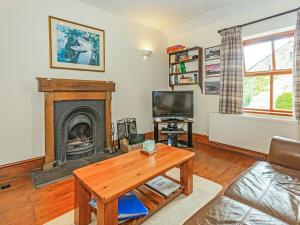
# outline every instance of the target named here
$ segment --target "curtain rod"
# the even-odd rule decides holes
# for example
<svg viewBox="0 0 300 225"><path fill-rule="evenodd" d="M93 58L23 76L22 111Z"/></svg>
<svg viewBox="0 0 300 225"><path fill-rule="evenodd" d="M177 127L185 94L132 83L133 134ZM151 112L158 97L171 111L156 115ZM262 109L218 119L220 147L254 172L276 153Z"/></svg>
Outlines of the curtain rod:
<svg viewBox="0 0 300 225"><path fill-rule="evenodd" d="M236 27L242 27L254 24L260 22L271 19L277 17L287 14L294 12L295 12L300 9L300 7L287 11L280 13L267 17L260 19L254 21L239 25ZM218 34L219 33L224 30L229 29L229 28L223 28L225 29L218 30ZM229 27L231 28L233 27Z"/></svg>

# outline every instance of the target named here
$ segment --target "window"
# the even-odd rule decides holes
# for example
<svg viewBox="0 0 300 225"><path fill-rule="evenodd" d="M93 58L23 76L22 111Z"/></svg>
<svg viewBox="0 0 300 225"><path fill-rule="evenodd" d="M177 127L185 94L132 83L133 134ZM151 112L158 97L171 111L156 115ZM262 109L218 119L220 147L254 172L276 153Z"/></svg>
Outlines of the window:
<svg viewBox="0 0 300 225"><path fill-rule="evenodd" d="M245 112L263 113L267 114L288 115L292 114L292 102L293 85L292 72L293 50L293 31L281 33L245 41L244 42L245 68L244 83L243 104Z"/></svg>

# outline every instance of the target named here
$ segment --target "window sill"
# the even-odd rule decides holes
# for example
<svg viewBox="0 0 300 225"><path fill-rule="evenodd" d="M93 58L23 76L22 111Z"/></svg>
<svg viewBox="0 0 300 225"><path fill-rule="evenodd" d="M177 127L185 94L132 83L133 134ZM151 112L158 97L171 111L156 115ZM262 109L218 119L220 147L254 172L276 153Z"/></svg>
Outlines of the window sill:
<svg viewBox="0 0 300 225"><path fill-rule="evenodd" d="M235 114L229 114L213 113L209 113L212 114L217 115L221 117L235 119L244 119L253 121L258 122L270 122L272 123L277 122L294 124L297 123L298 125L298 121L292 117L290 115L289 117L285 116L279 116L263 114L258 114L243 112L245 113L237 115Z"/></svg>
<svg viewBox="0 0 300 225"><path fill-rule="evenodd" d="M279 116L292 117L293 115L293 113L292 112L284 111L280 112L282 111L274 111L260 110L244 109L244 113L254 114L258 114L274 116Z"/></svg>

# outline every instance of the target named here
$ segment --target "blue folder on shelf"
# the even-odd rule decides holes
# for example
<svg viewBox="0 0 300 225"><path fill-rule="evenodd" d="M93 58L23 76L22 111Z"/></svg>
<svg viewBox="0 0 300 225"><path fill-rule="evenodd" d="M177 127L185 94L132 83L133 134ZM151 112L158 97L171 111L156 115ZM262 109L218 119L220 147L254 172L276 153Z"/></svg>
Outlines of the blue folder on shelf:
<svg viewBox="0 0 300 225"><path fill-rule="evenodd" d="M149 211L144 205L138 198L136 195L130 192L122 196L118 199L118 217L119 221L123 221L126 220L140 217L145 216L149 214ZM97 208L96 201L95 197L89 203L92 207Z"/></svg>
<svg viewBox="0 0 300 225"><path fill-rule="evenodd" d="M137 197L136 195L132 193L129 193L119 198L118 203L118 215L119 220L125 220L133 218L135 218L148 215L149 213L149 211L144 205Z"/></svg>

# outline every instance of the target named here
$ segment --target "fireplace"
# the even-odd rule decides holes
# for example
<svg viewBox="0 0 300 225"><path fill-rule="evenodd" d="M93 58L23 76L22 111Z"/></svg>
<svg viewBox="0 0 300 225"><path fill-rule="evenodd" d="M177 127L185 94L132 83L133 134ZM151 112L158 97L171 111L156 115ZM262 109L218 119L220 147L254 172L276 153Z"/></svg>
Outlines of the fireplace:
<svg viewBox="0 0 300 225"><path fill-rule="evenodd" d="M93 155L100 152L104 152L105 142L105 122L104 101L100 100L76 100L72 101L63 101L55 102L54 106L55 148L55 161L59 164L69 160L75 160Z"/></svg>
<svg viewBox="0 0 300 225"><path fill-rule="evenodd" d="M82 158L91 156L98 153L104 152L104 149L111 149L111 95L115 88L115 84L110 81L99 81L83 80L61 79L37 78L40 92L44 92L45 102L45 162L44 169L52 168L55 164L61 164L70 160L76 160Z"/></svg>
<svg viewBox="0 0 300 225"><path fill-rule="evenodd" d="M95 136L97 136L97 132L93 128L92 120L87 116L79 114L68 123L63 130L66 135L64 139L63 144L66 148L65 150L66 160L82 158L83 157L95 154L96 151Z"/></svg>

